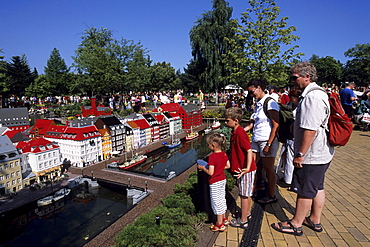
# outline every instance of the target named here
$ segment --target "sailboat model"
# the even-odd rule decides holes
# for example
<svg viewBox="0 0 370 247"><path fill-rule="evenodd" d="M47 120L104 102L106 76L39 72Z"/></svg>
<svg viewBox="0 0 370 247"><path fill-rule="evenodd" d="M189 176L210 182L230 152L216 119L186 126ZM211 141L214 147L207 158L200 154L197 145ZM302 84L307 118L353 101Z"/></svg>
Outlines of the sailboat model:
<svg viewBox="0 0 370 247"><path fill-rule="evenodd" d="M221 126L220 121L219 123L218 119L214 119L214 121L211 127L213 130L220 128Z"/></svg>
<svg viewBox="0 0 370 247"><path fill-rule="evenodd" d="M207 118L207 127L208 128L204 129L204 133L207 134L211 132L212 131L212 127L210 126L209 125L209 121Z"/></svg>
<svg viewBox="0 0 370 247"><path fill-rule="evenodd" d="M126 161L128 160L126 159L125 163L119 164L119 168L122 169L128 169L139 164L144 162L147 158L147 156L145 155L139 155L137 153L134 157L133 150L132 148L132 156L131 160Z"/></svg>
<svg viewBox="0 0 370 247"><path fill-rule="evenodd" d="M199 133L195 131L193 131L193 127L191 127L190 134L189 132L186 136L186 140L191 140L197 138L199 135Z"/></svg>
<svg viewBox="0 0 370 247"><path fill-rule="evenodd" d="M176 147L180 145L181 143L180 139L176 136L175 138L174 135L171 135L171 143L164 142L163 144L169 148L171 149Z"/></svg>

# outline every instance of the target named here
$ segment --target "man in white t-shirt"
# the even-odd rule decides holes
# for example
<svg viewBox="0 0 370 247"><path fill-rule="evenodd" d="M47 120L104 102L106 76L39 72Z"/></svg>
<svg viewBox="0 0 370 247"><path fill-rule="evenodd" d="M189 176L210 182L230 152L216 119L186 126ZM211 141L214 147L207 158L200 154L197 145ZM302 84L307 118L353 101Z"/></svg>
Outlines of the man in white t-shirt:
<svg viewBox="0 0 370 247"><path fill-rule="evenodd" d="M326 92L315 83L317 79L315 66L307 62L295 64L291 69L291 81L299 88L303 90L297 107L294 128L294 150L295 156L293 160L294 169L291 189L297 193L296 210L293 218L289 221L285 222L273 223L272 228L280 232L299 236L303 234L302 225L305 225L317 232L322 232L321 218L325 200L324 183L325 174L333 157L334 149L329 143L325 128L327 125L330 112L330 107ZM306 216L311 209L310 216ZM311 90L315 88L320 90Z"/></svg>

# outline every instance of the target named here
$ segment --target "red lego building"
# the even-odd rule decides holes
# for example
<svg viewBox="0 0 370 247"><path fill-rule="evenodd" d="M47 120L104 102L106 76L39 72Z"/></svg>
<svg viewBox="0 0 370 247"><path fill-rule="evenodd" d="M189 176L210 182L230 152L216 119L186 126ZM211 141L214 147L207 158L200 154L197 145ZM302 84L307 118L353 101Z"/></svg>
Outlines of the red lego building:
<svg viewBox="0 0 370 247"><path fill-rule="evenodd" d="M82 106L82 115L83 117L87 117L91 115L96 116L112 115L112 110L108 107L100 106L96 106L96 98L95 96L90 98L91 104L91 106Z"/></svg>
<svg viewBox="0 0 370 247"><path fill-rule="evenodd" d="M200 108L197 105L193 104L184 105L182 106L177 103L171 103L167 104L164 104L157 108L152 111L155 112L163 112L176 113L182 120L182 129L189 129L192 127L197 127L202 125L202 116Z"/></svg>

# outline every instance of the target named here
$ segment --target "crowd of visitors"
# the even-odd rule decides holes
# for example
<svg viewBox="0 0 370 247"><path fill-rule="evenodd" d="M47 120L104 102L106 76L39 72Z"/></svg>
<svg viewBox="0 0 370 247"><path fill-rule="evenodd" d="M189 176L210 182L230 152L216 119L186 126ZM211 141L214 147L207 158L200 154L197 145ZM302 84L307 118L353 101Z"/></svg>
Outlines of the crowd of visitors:
<svg viewBox="0 0 370 247"><path fill-rule="evenodd" d="M248 229L251 217L251 198L256 195L255 191L260 187L264 187L267 180L266 196L256 201L261 204L278 202L275 192L277 174L290 187L289 189L297 194L295 213L291 220L271 224L272 229L282 233L299 236L303 234L302 225L305 225L314 231L319 232L323 230L321 219L325 201L324 179L334 154L334 147L330 142L327 134L330 111L328 92L340 93L341 103L346 113L350 118L355 112L356 108L361 107L361 112L369 112L370 92L370 86L361 89L361 93L354 93L355 83L348 83L340 92L335 85L330 88L326 85L320 86L316 84L317 78L315 67L306 61L292 66L290 80L293 84L290 89L268 86L265 80L253 80L247 84L247 96L228 94L225 109L225 125L232 129L230 141L230 163L231 171L237 179L238 190L241 201L241 211L239 216L229 222L224 216L225 208L223 203L222 210L214 213L219 215L217 222L212 226L211 231L224 231L227 225ZM289 129L291 138L278 138L278 130L282 125L281 110L290 109L293 120ZM217 161L210 163L210 170L197 166L202 170L207 172L210 176L210 182L214 175L211 171L218 171L218 176L222 175L229 166L224 164L228 161L224 160L219 165ZM244 129L240 125L244 111L253 110L251 117ZM274 167L275 159L279 146L279 142L283 142L277 169ZM224 202L224 193L218 193L218 201ZM212 198L217 196L211 193L212 208L218 205ZM246 133L253 129L253 134L251 141ZM209 142L209 148L213 151L216 144ZM224 185L218 189L224 191ZM247 98L251 98L247 104Z"/></svg>

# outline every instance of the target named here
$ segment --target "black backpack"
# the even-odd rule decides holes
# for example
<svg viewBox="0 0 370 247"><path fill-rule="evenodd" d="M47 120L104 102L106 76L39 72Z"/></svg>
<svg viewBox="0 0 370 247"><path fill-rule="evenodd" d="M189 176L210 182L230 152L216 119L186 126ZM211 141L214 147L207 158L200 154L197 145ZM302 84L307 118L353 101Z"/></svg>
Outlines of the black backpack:
<svg viewBox="0 0 370 247"><path fill-rule="evenodd" d="M279 112L279 128L277 134L278 141L282 143L286 143L287 140L292 140L294 136L292 132L291 131L291 127L294 122L294 119L291 106L278 103L280 111ZM266 116L270 119L267 108L267 105L270 100L275 100L271 97L267 97L265 101L264 102L263 109Z"/></svg>

